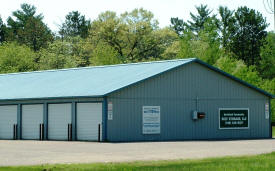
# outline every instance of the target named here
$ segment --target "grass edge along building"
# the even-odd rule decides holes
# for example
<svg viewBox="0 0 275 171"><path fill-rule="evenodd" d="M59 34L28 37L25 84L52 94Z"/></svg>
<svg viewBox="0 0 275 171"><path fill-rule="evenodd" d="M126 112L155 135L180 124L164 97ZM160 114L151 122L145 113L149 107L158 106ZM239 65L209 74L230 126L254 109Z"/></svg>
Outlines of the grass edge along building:
<svg viewBox="0 0 275 171"><path fill-rule="evenodd" d="M148 62L67 69L27 72L22 73L0 74L0 139L73 140L122 142L139 141L199 140L204 139L239 139L272 138L270 100L275 96L260 89L222 71L196 58Z"/></svg>

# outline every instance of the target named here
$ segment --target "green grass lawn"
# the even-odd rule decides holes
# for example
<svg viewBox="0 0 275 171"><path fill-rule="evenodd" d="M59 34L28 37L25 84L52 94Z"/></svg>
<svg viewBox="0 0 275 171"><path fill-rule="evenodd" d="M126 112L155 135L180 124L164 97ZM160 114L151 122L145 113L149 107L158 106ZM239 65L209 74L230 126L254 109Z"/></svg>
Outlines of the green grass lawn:
<svg viewBox="0 0 275 171"><path fill-rule="evenodd" d="M207 170L211 171L215 170L228 171L245 170L249 171L254 170L262 170L275 170L275 152L271 152L273 153L251 156L234 157L212 158L196 160L185 160L163 161L153 161L121 163L113 163L81 164L69 164L47 165L32 166L12 167L0 167L0 171L62 171L77 171L75 170L84 171L89 171L87 170L98 171L106 170L115 171L139 171L143 170L148 171L152 170L153 171L163 170L167 171L182 170Z"/></svg>
<svg viewBox="0 0 275 171"><path fill-rule="evenodd" d="M272 130L273 138L275 138L275 127L272 127Z"/></svg>

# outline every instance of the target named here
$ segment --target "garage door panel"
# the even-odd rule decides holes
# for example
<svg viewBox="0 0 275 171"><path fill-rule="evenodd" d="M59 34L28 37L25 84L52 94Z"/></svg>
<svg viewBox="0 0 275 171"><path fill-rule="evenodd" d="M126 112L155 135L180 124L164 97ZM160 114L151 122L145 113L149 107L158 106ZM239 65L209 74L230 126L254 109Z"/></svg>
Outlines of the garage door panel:
<svg viewBox="0 0 275 171"><path fill-rule="evenodd" d="M48 109L48 139L55 140L67 140L68 138L68 124L70 124L72 123L71 112L71 104L69 103L67 104L49 104Z"/></svg>
<svg viewBox="0 0 275 171"><path fill-rule="evenodd" d="M79 140L83 140L94 141L98 140L98 124L101 124L102 122L102 103L78 103L77 106L77 139Z"/></svg>
<svg viewBox="0 0 275 171"><path fill-rule="evenodd" d="M44 123L43 122L43 105L41 104L35 105L22 105L22 139L39 139L40 137L40 124Z"/></svg>
<svg viewBox="0 0 275 171"><path fill-rule="evenodd" d="M14 124L17 124L17 105L9 105L5 106L0 106L0 139L13 139L13 128Z"/></svg>

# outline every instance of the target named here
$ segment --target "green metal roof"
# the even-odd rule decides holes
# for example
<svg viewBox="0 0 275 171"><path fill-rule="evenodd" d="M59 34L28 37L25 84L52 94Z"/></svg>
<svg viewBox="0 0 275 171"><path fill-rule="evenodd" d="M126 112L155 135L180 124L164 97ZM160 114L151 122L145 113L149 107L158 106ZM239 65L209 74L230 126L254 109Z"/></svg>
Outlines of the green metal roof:
<svg viewBox="0 0 275 171"><path fill-rule="evenodd" d="M101 97L118 90L141 81L191 62L198 62L208 67L248 86L270 97L274 96L270 94L238 79L195 58L191 58L189 59L184 59L160 61L137 63L101 66L65 69L17 73L5 74L0 74L0 100L12 100L35 99L61 98L82 97Z"/></svg>

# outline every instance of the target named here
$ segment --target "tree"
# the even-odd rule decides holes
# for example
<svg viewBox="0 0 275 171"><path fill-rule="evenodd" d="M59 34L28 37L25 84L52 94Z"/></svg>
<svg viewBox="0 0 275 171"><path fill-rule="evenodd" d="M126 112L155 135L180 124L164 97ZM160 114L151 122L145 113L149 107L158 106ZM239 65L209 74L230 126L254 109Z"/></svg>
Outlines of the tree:
<svg viewBox="0 0 275 171"><path fill-rule="evenodd" d="M155 54L157 57L158 55L160 60L167 59L172 59L176 58L176 56L179 50L179 39L177 34L170 28L167 27L165 28L154 31L155 36L158 41L156 45L156 50ZM171 51L172 50L174 51Z"/></svg>
<svg viewBox="0 0 275 171"><path fill-rule="evenodd" d="M11 43L5 43L0 46L0 73L20 72L31 71L36 70L37 68L37 66L34 61L35 61L36 55L31 49L26 46L22 45L18 45L18 44L13 42Z"/></svg>
<svg viewBox="0 0 275 171"><path fill-rule="evenodd" d="M266 38L266 43L265 45L261 47L261 54L260 52L261 59L258 68L260 75L264 78L270 79L274 79L275 77L275 33L273 32L269 32Z"/></svg>
<svg viewBox="0 0 275 171"><path fill-rule="evenodd" d="M57 69L68 68L77 67L80 62L81 64L81 60L78 57L73 54L72 53L72 43L63 41L57 40L52 43L49 44L48 48L44 49L41 49L38 53L39 59L38 64L39 62L39 68L40 70L51 69Z"/></svg>
<svg viewBox="0 0 275 171"><path fill-rule="evenodd" d="M208 7L207 5L203 5L201 4L200 6L196 6L196 8L198 15L192 14L194 13L190 13L190 14L192 21L189 21L188 19L189 26L192 31L196 33L197 33L204 28L204 23L211 18L215 18L215 14L214 16L210 16L210 15L212 12L212 10L208 9Z"/></svg>
<svg viewBox="0 0 275 171"><path fill-rule="evenodd" d="M203 53L200 58L210 64L213 65L216 61L218 59L222 56L222 52L220 46L220 40L218 32L217 20L214 18L209 18L204 24L204 29L201 30L198 34L199 37L197 42L201 42L204 43L206 48L204 52L201 53Z"/></svg>
<svg viewBox="0 0 275 171"><path fill-rule="evenodd" d="M220 22L220 26L219 28L221 35L221 39L222 47L224 48L226 52L229 52L229 44L230 40L232 40L233 33L232 32L233 26L235 22L235 19L233 15L234 13L235 12L230 10L226 7L219 6L219 14L221 18Z"/></svg>
<svg viewBox="0 0 275 171"><path fill-rule="evenodd" d="M89 29L90 29L91 25L90 20L86 20L84 15L82 15L77 11L71 11L73 12L68 12L70 13L66 15L66 19L64 23L62 25L60 29L59 34L62 36L60 37L65 37L65 38L70 36L72 37L79 36L82 38L87 38Z"/></svg>
<svg viewBox="0 0 275 171"><path fill-rule="evenodd" d="M180 20L177 16L176 18L171 18L170 20L171 24L170 26L180 37L184 32L185 29L186 31L187 23L185 23L181 18Z"/></svg>
<svg viewBox="0 0 275 171"><path fill-rule="evenodd" d="M142 61L150 59L159 59L166 48L172 44L173 40L177 39L177 35L171 30L166 28L162 29L158 29L158 22L153 19L153 15L152 13L141 8L142 9L136 9L130 12L123 13L119 16L116 15L116 13L108 11L99 15L99 17L92 23L90 35L89 40L95 46L100 42L106 43L114 49L119 55L120 60L124 63Z"/></svg>
<svg viewBox="0 0 275 171"><path fill-rule="evenodd" d="M220 48L220 42L218 33L218 29L216 25L216 21L210 19L204 23L203 29L198 32L197 35L189 29L187 29L181 37L180 44L180 50L178 54L178 58L191 58L195 57L200 59L208 63L213 65L220 56L221 58L222 52Z"/></svg>
<svg viewBox="0 0 275 171"><path fill-rule="evenodd" d="M263 17L261 13L257 12L253 9L250 9L245 6L246 7L239 7L235 13L235 20L234 25L231 31L232 31L232 39L229 46L230 50L234 55L235 58L243 60L247 65L258 65L260 61L261 57L260 56L260 52L261 46L263 46L267 32L264 30L267 28L268 24L266 23L266 19L264 18Z"/></svg>
<svg viewBox="0 0 275 171"><path fill-rule="evenodd" d="M178 55L180 51L180 40L177 40L173 42L170 46L166 47L164 52L162 54L162 59L167 59L167 60L171 59L175 59L178 58Z"/></svg>
<svg viewBox="0 0 275 171"><path fill-rule="evenodd" d="M39 48L47 47L49 41L52 41L53 39L52 35L50 30L46 28L46 26L39 20L35 18L31 18L27 20L23 29L18 31L19 41L21 43L23 43L27 45L33 49L35 51L37 51L41 49Z"/></svg>
<svg viewBox="0 0 275 171"><path fill-rule="evenodd" d="M93 52L91 53L90 62L93 65L106 65L117 64L121 63L120 58L119 60L119 55L115 49L109 45L105 43L101 42L93 49Z"/></svg>
<svg viewBox="0 0 275 171"><path fill-rule="evenodd" d="M41 48L47 46L48 42L53 40L53 36L50 30L43 22L43 15L41 14L35 15L36 13L36 9L35 7L28 4L22 4L21 6L21 10L18 10L13 12L13 16L15 17L15 20L11 17L8 18L7 23L8 35L8 39L12 41L16 41L21 44L25 44L27 45L35 51L37 51Z"/></svg>
<svg viewBox="0 0 275 171"><path fill-rule="evenodd" d="M93 48L89 48L91 47L88 41L85 40L87 39L81 39L83 38L76 36L78 37L68 37L65 42L63 39L63 41L64 43L71 47L70 54L71 56L75 56L75 59L77 59L77 63L76 61L77 67L83 67L91 65L90 61L91 55L94 49Z"/></svg>
<svg viewBox="0 0 275 171"><path fill-rule="evenodd" d="M6 25L4 24L2 19L0 15L0 44L5 41L6 37Z"/></svg>
<svg viewBox="0 0 275 171"><path fill-rule="evenodd" d="M255 67L256 66L247 66L243 61L234 59L227 57L222 57L218 59L215 65L222 70L243 80L249 83L258 87L262 87L263 80L259 75Z"/></svg>
<svg viewBox="0 0 275 171"><path fill-rule="evenodd" d="M199 55L194 53L193 41L195 40L195 36L193 32L189 29L188 29L186 30L185 30L183 35L181 37L179 45L180 47L179 53L177 55L178 58L186 58L199 57L197 56Z"/></svg>

